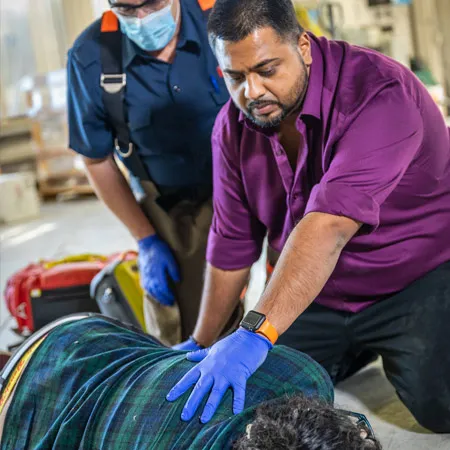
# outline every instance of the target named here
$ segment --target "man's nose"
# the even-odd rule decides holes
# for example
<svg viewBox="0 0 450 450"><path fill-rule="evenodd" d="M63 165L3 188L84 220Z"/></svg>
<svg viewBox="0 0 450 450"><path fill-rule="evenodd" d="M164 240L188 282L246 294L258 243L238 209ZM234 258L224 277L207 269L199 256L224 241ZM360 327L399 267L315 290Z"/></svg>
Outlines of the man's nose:
<svg viewBox="0 0 450 450"><path fill-rule="evenodd" d="M146 12L144 8L138 8L136 11L136 17L140 19L143 19L145 17L149 14L147 10Z"/></svg>
<svg viewBox="0 0 450 450"><path fill-rule="evenodd" d="M256 100L264 96L265 92L265 88L260 78L257 74L249 74L246 81L245 92L245 97L249 100Z"/></svg>

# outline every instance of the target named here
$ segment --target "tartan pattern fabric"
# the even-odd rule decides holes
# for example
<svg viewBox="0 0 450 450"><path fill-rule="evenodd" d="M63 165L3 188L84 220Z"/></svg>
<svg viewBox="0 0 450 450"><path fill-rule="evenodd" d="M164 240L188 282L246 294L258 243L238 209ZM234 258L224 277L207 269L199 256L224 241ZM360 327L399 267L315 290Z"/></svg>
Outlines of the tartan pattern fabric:
<svg viewBox="0 0 450 450"><path fill-rule="evenodd" d="M176 382L194 365L185 359L185 354L163 347L149 336L135 332L100 318L89 318L60 326L53 330L31 359L21 379L8 412L0 450L48 449L61 450L81 449L106 450L220 449L229 448L238 437L245 432L245 427L251 420L255 409L262 401L276 401L284 396L301 392L309 396L317 395L329 402L333 402L333 387L325 370L307 356L287 347L277 346L271 351L265 363L249 380L247 385L246 408L242 414L232 416L232 392L228 391L217 413L208 425L202 425L197 418L187 423L181 421L180 416L189 392L175 403L166 402L165 396Z"/></svg>

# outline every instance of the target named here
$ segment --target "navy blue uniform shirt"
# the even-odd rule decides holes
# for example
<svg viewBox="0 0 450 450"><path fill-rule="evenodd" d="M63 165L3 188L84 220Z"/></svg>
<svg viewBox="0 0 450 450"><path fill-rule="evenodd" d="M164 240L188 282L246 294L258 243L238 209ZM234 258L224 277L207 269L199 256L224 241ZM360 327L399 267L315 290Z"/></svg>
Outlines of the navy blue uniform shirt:
<svg viewBox="0 0 450 450"><path fill-rule="evenodd" d="M223 78L218 75L217 62L209 46L206 28L207 18L196 0L181 0L181 27L174 60L172 64L160 61L148 54L123 35L123 66L127 76L126 101L128 109L131 138L148 169L151 178L158 186L173 188L191 186L212 186L211 150L210 137L216 115L229 98ZM103 158L113 153L113 133L105 113L100 84L101 69L100 52L100 19L90 26L78 37L68 55L68 107L70 148L89 158Z"/></svg>

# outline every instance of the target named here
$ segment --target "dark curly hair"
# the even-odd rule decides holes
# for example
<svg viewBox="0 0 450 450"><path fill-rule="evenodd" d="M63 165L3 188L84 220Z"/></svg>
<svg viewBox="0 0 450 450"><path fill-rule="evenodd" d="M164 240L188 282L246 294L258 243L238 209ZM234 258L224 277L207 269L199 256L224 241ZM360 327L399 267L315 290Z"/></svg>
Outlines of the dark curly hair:
<svg viewBox="0 0 450 450"><path fill-rule="evenodd" d="M208 32L211 44L214 50L216 40L219 39L232 42L237 42L242 40L256 30L265 27L270 27L274 29L278 36L284 40L290 40L296 45L299 37L303 31L304 31L298 22L292 0L216 0L215 5L210 14L208 24Z"/></svg>
<svg viewBox="0 0 450 450"><path fill-rule="evenodd" d="M255 419L246 435L240 438L233 446L233 450L382 450L379 441L367 438L362 427L358 425L344 412L336 409L332 406L318 399L308 398L302 395L297 395L261 405L256 412Z"/></svg>

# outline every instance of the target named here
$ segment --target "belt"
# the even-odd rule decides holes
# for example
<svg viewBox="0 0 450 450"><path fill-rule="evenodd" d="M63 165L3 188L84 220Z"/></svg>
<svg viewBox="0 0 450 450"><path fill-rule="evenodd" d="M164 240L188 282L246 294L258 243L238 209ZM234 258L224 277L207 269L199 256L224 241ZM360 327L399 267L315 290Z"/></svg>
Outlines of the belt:
<svg viewBox="0 0 450 450"><path fill-rule="evenodd" d="M212 186L208 185L198 185L200 186L173 187L161 186L157 186L160 196L156 201L167 213L175 206L184 201L191 202L192 204L199 205L205 202L212 197Z"/></svg>
<svg viewBox="0 0 450 450"><path fill-rule="evenodd" d="M162 197L177 197L181 200L201 201L210 198L212 195L212 185L207 184L205 185L175 186L168 186L156 185L159 192Z"/></svg>

